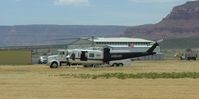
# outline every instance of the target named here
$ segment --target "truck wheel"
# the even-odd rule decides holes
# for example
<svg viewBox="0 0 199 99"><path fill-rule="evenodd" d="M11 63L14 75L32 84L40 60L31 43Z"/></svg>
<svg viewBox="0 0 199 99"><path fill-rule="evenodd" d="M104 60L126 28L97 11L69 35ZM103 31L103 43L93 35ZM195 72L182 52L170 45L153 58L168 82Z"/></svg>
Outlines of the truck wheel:
<svg viewBox="0 0 199 99"><path fill-rule="evenodd" d="M117 63L114 63L110 66L114 67L117 66Z"/></svg>
<svg viewBox="0 0 199 99"><path fill-rule="evenodd" d="M50 65L50 68L58 68L58 63L54 62Z"/></svg>
<svg viewBox="0 0 199 99"><path fill-rule="evenodd" d="M116 66L119 67L120 67L120 63L117 63Z"/></svg>

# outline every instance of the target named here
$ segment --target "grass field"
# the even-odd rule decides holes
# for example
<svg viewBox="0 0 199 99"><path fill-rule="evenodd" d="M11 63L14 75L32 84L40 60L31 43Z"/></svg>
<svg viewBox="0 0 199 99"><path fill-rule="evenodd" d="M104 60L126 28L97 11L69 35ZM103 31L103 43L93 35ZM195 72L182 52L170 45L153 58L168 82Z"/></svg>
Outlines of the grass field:
<svg viewBox="0 0 199 99"><path fill-rule="evenodd" d="M68 78L56 75L67 74L91 74L114 73L148 73L153 72L158 73L165 72L163 73L180 72L199 72L199 61L183 61L174 60L170 61L137 61L133 62L131 66L116 68L83 68L81 67L77 68L71 67L73 68L62 67L58 69L50 69L48 66L44 65L17 66L0 66L0 99L199 99L199 79L183 78L185 79L126 79L124 80L115 78L107 79L94 79Z"/></svg>
<svg viewBox="0 0 199 99"><path fill-rule="evenodd" d="M31 60L32 57L31 50L0 50L0 64L5 64L14 65L12 64L17 65L23 65L21 64L25 65L28 65L32 63Z"/></svg>

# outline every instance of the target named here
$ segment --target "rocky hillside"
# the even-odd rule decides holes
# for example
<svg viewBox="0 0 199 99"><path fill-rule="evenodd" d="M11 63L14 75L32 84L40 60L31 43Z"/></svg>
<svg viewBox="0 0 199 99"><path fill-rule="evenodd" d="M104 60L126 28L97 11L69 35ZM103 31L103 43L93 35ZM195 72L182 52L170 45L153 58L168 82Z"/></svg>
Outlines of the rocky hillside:
<svg viewBox="0 0 199 99"><path fill-rule="evenodd" d="M133 27L128 28L126 32L125 31L125 35L138 37L150 39L154 39L171 38L183 38L199 36L199 2L198 0L196 1L190 1L182 5L178 6L175 7L170 14L165 17L162 21L156 24L146 25L139 26Z"/></svg>

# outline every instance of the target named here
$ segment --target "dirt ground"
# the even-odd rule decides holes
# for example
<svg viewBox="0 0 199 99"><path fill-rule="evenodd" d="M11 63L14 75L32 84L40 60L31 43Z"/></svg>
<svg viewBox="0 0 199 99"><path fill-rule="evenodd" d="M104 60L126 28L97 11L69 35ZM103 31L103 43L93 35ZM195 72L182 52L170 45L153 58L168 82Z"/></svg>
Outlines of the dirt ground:
<svg viewBox="0 0 199 99"><path fill-rule="evenodd" d="M90 73L97 74L111 72L137 73L152 72L199 72L199 61L137 61L133 62L131 66L116 68L84 68L80 67L78 68L72 67L73 68L62 67L58 69L51 69L46 65L41 65L19 66L0 66L0 99L199 99L199 79L145 79L127 79L123 80L119 79L88 79L66 78L55 75L64 74L75 74Z"/></svg>

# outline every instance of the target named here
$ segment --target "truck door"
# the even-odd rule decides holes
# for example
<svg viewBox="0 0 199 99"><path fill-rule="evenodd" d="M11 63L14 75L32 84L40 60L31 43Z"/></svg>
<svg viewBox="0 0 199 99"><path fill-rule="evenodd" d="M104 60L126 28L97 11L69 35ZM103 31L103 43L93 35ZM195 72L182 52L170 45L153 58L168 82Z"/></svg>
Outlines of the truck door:
<svg viewBox="0 0 199 99"><path fill-rule="evenodd" d="M65 61L66 60L65 53L64 51L60 51L59 54L59 60L61 61Z"/></svg>

